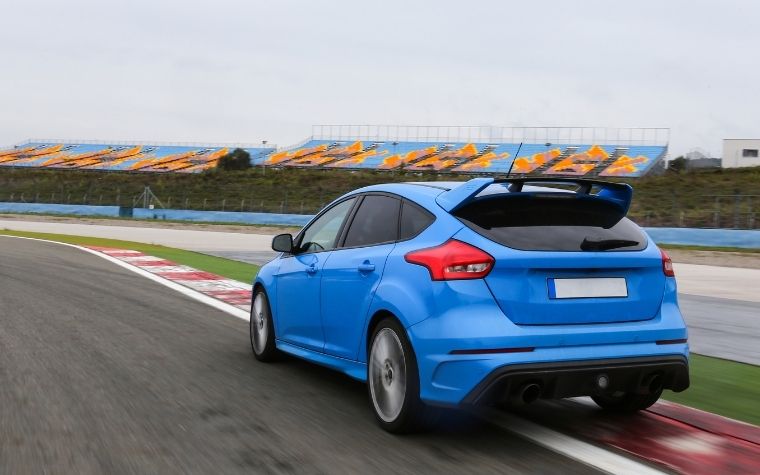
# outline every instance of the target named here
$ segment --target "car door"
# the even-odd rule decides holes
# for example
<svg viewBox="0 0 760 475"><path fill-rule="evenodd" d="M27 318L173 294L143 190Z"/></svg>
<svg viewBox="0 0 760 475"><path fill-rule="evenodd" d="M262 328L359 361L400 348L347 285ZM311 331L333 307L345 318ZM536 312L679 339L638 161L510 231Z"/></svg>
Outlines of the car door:
<svg viewBox="0 0 760 475"><path fill-rule="evenodd" d="M325 340L324 353L350 359L356 359L361 337L370 303L382 276L386 260L394 246L398 233L398 225L401 200L393 196L370 194L364 196L348 226L344 231L341 245L330 254L323 267L321 287L321 311Z"/></svg>
<svg viewBox="0 0 760 475"><path fill-rule="evenodd" d="M276 329L278 338L301 347L319 351L323 351L324 339L320 315L320 281L322 268L334 248L346 220L357 199L352 197L336 204L326 210L300 233L295 240L294 253L283 258L276 276L277 282L277 315L275 315Z"/></svg>

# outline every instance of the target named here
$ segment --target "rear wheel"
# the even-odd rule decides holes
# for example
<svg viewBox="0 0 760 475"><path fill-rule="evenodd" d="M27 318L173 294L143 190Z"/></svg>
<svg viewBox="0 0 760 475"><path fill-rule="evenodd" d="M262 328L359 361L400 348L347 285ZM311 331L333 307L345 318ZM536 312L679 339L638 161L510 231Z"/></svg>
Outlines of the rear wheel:
<svg viewBox="0 0 760 475"><path fill-rule="evenodd" d="M631 413L649 408L659 399L662 393L662 388L652 393L647 394L625 393L618 395L598 395L592 396L593 401L602 408L611 412L626 413Z"/></svg>
<svg viewBox="0 0 760 475"><path fill-rule="evenodd" d="M393 433L408 433L422 429L433 420L433 409L425 405L419 398L419 377L415 355L403 329L394 319L386 318L380 322L374 330L370 346L368 366L368 392L373 411L382 428Z"/></svg>
<svg viewBox="0 0 760 475"><path fill-rule="evenodd" d="M271 311L266 293L263 289L259 287L254 292L250 318L250 336L251 344L254 356L259 361L266 362L274 360L278 353L275 344L275 340L273 323L271 315Z"/></svg>

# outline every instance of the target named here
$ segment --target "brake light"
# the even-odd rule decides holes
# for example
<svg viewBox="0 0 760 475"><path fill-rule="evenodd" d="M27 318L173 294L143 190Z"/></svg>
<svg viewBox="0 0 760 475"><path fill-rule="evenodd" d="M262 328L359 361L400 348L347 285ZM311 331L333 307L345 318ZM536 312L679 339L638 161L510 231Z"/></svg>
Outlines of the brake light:
<svg viewBox="0 0 760 475"><path fill-rule="evenodd" d="M662 262L662 266L664 275L668 277L675 277L675 275L672 261L668 255L664 250L661 250Z"/></svg>
<svg viewBox="0 0 760 475"><path fill-rule="evenodd" d="M491 255L476 247L457 240L452 239L441 245L410 252L405 255L405 261L426 267L430 274L432 280L476 279L485 277L493 267L494 259Z"/></svg>

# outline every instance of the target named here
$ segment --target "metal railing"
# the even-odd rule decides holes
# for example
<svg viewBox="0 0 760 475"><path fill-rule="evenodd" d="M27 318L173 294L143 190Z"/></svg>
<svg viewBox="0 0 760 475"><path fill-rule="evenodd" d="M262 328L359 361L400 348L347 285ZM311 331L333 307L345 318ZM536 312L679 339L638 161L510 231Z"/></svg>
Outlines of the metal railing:
<svg viewBox="0 0 760 475"><path fill-rule="evenodd" d="M677 196L658 196L659 205L655 208L643 209L641 204L635 200L628 215L642 226L665 227L712 228L721 229L760 229L760 195L746 194L724 194L722 195L701 195L701 206L685 206Z"/></svg>
<svg viewBox="0 0 760 475"><path fill-rule="evenodd" d="M650 145L665 146L669 143L670 129L666 128L553 127L514 127L437 125L431 126L373 125L313 125L311 138L315 140L334 140L338 141L353 140L441 142L517 143L598 144L621 145Z"/></svg>
<svg viewBox="0 0 760 475"><path fill-rule="evenodd" d="M218 148L225 147L232 148L246 148L269 149L273 150L277 148L276 144L250 143L219 143L197 142L176 142L154 141L139 141L135 140L131 141L119 140L82 140L60 139L39 139L35 138L28 139L13 146L19 147L31 144L51 144L76 145L80 144L87 145L112 145L129 146L133 145L152 146L178 146L185 147Z"/></svg>

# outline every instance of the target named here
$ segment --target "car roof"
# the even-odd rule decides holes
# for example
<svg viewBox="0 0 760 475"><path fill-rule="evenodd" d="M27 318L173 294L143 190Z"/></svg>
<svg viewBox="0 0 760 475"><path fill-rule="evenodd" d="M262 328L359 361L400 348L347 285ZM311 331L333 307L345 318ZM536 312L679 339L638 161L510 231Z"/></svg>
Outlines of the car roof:
<svg viewBox="0 0 760 475"><path fill-rule="evenodd" d="M416 201L433 201L439 194L452 189L447 187L437 186L437 182L422 183L416 182L402 182L398 183L388 183L367 186L353 191L346 195L371 192L385 192L392 193Z"/></svg>
<svg viewBox="0 0 760 475"><path fill-rule="evenodd" d="M431 181L429 182L401 182L372 185L360 188L347 193L337 200L356 194L374 192L395 194L415 202L436 214L441 212L446 213L436 201L437 197L443 193L450 191L468 182L465 181ZM491 185L482 190L477 196L483 196L510 192L505 184L500 183ZM538 191L557 192L568 191L555 188L541 187L526 185L522 191Z"/></svg>
<svg viewBox="0 0 760 475"><path fill-rule="evenodd" d="M468 182L466 181L430 181L428 182L401 182L372 185L355 190L350 194L357 193L375 191L385 191L395 193L404 196L408 193L412 195L422 194L428 196L436 196L443 192L452 190ZM482 190L480 196L499 193L509 192L504 183L495 183ZM523 187L522 191L533 191L562 192L566 190L550 187L544 187L531 185L527 185Z"/></svg>

